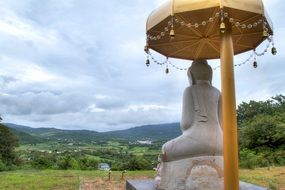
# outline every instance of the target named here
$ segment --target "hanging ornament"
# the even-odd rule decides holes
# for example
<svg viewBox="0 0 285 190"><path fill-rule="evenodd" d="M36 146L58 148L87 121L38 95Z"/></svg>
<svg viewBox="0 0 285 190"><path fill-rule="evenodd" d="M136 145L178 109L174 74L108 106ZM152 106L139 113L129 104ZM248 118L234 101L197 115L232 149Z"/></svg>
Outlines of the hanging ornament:
<svg viewBox="0 0 285 190"><path fill-rule="evenodd" d="M224 22L222 21L220 25L220 31L221 33L225 33L226 29L226 26Z"/></svg>
<svg viewBox="0 0 285 190"><path fill-rule="evenodd" d="M147 54L149 51L149 44L147 42L146 45L144 46L144 50Z"/></svg>
<svg viewBox="0 0 285 190"><path fill-rule="evenodd" d="M150 65L150 61L147 57L146 64L146 66L149 67Z"/></svg>
<svg viewBox="0 0 285 190"><path fill-rule="evenodd" d="M165 73L168 74L169 74L169 70L168 66L169 60L168 62L168 58L167 56L166 68Z"/></svg>
<svg viewBox="0 0 285 190"><path fill-rule="evenodd" d="M271 53L274 55L278 54L277 53L277 49L273 46L271 50Z"/></svg>
<svg viewBox="0 0 285 190"><path fill-rule="evenodd" d="M169 74L169 68L166 68L165 73L168 74Z"/></svg>
<svg viewBox="0 0 285 190"><path fill-rule="evenodd" d="M267 22L263 21L263 38L268 38L269 34L268 33L268 29L266 27L266 23Z"/></svg>
<svg viewBox="0 0 285 190"><path fill-rule="evenodd" d="M169 35L170 35L170 39L173 40L175 37L174 24L174 16L172 16L171 23L171 29Z"/></svg>
<svg viewBox="0 0 285 190"><path fill-rule="evenodd" d="M254 58L253 67L255 68L259 67L258 66L256 59L256 55L257 55L255 48L254 50Z"/></svg>
<svg viewBox="0 0 285 190"><path fill-rule="evenodd" d="M149 53L148 53L146 61L146 66L149 67L150 66Z"/></svg>
<svg viewBox="0 0 285 190"><path fill-rule="evenodd" d="M263 30L263 38L267 38L268 36L268 32L265 30Z"/></svg>
<svg viewBox="0 0 285 190"><path fill-rule="evenodd" d="M222 9L221 11L221 18L220 31L221 33L225 33L226 29L226 26L224 22L224 13Z"/></svg>
<svg viewBox="0 0 285 190"><path fill-rule="evenodd" d="M255 68L259 67L258 66L256 59L253 63L253 67Z"/></svg>
<svg viewBox="0 0 285 190"><path fill-rule="evenodd" d="M173 27L170 31L170 37L172 41L175 37L175 33Z"/></svg>

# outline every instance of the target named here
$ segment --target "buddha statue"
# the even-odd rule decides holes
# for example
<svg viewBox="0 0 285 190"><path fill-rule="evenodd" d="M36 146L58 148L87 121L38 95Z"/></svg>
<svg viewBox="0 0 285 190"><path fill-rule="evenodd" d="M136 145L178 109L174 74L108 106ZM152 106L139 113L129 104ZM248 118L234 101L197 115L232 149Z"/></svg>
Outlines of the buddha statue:
<svg viewBox="0 0 285 190"><path fill-rule="evenodd" d="M199 59L201 60L194 60L187 73L189 80L190 86L186 88L183 95L182 118L180 123L182 135L165 143L162 148L162 152L159 158L161 163L159 164L158 171L158 175L156 179L157 183L157 189L169 190L172 189L181 189L185 190L195 189L222 189L223 161L222 130L221 125L221 95L218 89L217 89L211 85L212 77L212 70L206 60ZM192 175L200 175L200 177L194 176ZM206 186L210 184L209 188Z"/></svg>

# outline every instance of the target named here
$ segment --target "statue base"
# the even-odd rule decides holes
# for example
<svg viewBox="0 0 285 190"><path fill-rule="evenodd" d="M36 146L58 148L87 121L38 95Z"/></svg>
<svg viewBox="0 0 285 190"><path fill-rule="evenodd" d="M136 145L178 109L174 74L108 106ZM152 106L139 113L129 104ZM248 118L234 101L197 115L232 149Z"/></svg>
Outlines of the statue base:
<svg viewBox="0 0 285 190"><path fill-rule="evenodd" d="M158 173L156 179L155 178L156 184L156 189L161 190L195 190L199 189L208 190L223 190L223 185L224 181L223 174L223 156L202 156L200 157L196 157L179 160L175 161L167 162L162 162L158 167Z"/></svg>
<svg viewBox="0 0 285 190"><path fill-rule="evenodd" d="M157 190L156 187L156 182L153 180L128 180L126 184L126 190ZM267 188L243 182L240 181L240 190L267 190ZM196 190L203 190L203 188L199 188Z"/></svg>

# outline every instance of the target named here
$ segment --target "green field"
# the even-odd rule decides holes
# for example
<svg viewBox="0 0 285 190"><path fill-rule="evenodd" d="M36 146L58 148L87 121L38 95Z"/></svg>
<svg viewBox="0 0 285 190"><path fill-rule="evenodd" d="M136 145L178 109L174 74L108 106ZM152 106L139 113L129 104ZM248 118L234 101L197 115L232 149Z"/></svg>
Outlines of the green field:
<svg viewBox="0 0 285 190"><path fill-rule="evenodd" d="M80 186L84 188L80 189L89 189L83 186L89 186L97 187L94 189L100 189L104 190L111 189L124 189L126 179L130 179L139 178L139 179L152 178L156 175L154 171L128 171L122 180L122 172L117 171L111 172L111 179L109 182L109 175L108 171L88 171L66 170L67 171L59 170L45 170L39 171L35 170L27 171L21 170L16 171L6 172L0 172L0 189L3 190L61 190L78 190Z"/></svg>
<svg viewBox="0 0 285 190"><path fill-rule="evenodd" d="M88 189L100 189L104 190L113 189L120 190L125 188L125 179L139 179L154 178L155 174L155 171L128 171L123 179L121 178L122 174L120 171L116 171L112 172L111 176L111 180L109 181L107 171L88 171L66 170L67 171L59 170L27 170L29 171L21 170L17 170L19 171L3 172L0 173L0 189L3 190L70 190L80 189L79 188L83 190ZM244 181L268 187L269 185L273 186L285 182L285 167L275 167L273 168L263 168L251 170L240 170L240 179Z"/></svg>

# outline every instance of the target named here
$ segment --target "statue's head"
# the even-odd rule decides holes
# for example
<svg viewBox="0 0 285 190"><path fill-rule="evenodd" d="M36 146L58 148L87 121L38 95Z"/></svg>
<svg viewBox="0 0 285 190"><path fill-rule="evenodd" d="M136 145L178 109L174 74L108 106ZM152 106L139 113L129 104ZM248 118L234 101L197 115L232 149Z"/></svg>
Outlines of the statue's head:
<svg viewBox="0 0 285 190"><path fill-rule="evenodd" d="M187 74L189 79L190 85L192 84L195 85L197 80L209 81L211 84L212 80L212 69L210 65L208 65L207 60L203 59L197 59L193 61L191 66L188 70Z"/></svg>

